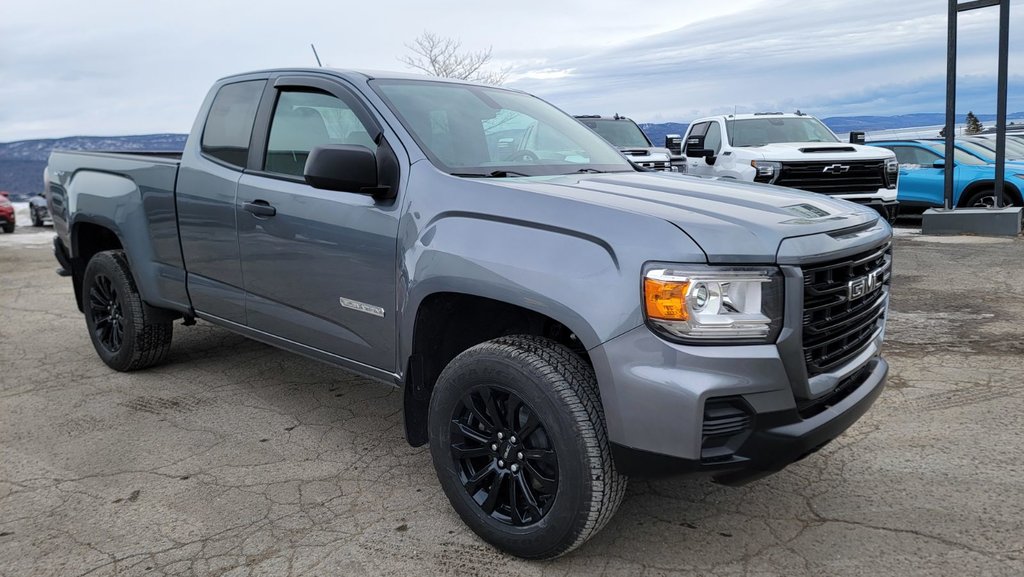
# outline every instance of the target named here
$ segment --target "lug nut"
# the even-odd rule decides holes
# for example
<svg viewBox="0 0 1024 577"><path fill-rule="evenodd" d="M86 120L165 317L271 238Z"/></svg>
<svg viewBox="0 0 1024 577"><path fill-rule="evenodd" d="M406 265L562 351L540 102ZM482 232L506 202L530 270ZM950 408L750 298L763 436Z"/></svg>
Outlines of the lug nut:
<svg viewBox="0 0 1024 577"><path fill-rule="evenodd" d="M496 444L491 444L490 447L492 451L497 451L498 449L498 445Z"/></svg>
<svg viewBox="0 0 1024 577"><path fill-rule="evenodd" d="M514 473L518 471L519 467L517 464L512 464L510 470Z"/></svg>
<svg viewBox="0 0 1024 577"><path fill-rule="evenodd" d="M517 453L517 457L520 461L521 460L524 458L524 454L522 452L518 452L520 453Z"/></svg>
<svg viewBox="0 0 1024 577"><path fill-rule="evenodd" d="M504 436L502 432L498 432L497 435L497 437L499 440L504 438Z"/></svg>
<svg viewBox="0 0 1024 577"><path fill-rule="evenodd" d="M514 435L510 437L510 442L514 444L518 441Z"/></svg>
<svg viewBox="0 0 1024 577"><path fill-rule="evenodd" d="M504 467L505 464L503 460L499 460L498 462L498 466L500 467Z"/></svg>

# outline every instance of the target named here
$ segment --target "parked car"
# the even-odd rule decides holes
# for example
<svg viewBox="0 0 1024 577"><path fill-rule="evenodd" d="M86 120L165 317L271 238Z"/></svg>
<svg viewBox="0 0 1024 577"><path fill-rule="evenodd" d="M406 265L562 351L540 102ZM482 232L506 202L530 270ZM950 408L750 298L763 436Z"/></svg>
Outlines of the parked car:
<svg viewBox="0 0 1024 577"><path fill-rule="evenodd" d="M218 80L200 110L182 155L53 151L46 170L57 260L70 276L89 336L101 360L115 370L131 372L166 359L175 318L203 319L218 326L403 388L405 436L413 446L429 444L437 477L454 510L479 537L514 555L548 559L576 548L607 523L623 498L627 477L706 473L733 485L770 474L824 446L862 416L881 393L889 366L880 355L888 307L892 260L891 227L872 210L821 195L764 185L712 180L638 170L614 147L552 105L522 92L442 79L316 68L263 71ZM515 123L533 130L537 148L516 157L488 146L489 137Z"/></svg>
<svg viewBox="0 0 1024 577"><path fill-rule="evenodd" d="M816 118L800 113L757 113L713 116L699 119L691 123L683 140L688 174L773 184L829 195L872 207L892 222L898 214L897 187L898 166L894 155L856 143L842 143L831 130ZM859 142L863 142L863 133L853 133L859 136Z"/></svg>
<svg viewBox="0 0 1024 577"><path fill-rule="evenodd" d="M31 220L34 227L42 227L48 222L52 222L47 204L47 200L44 191L30 198L29 203L29 207Z"/></svg>
<svg viewBox="0 0 1024 577"><path fill-rule="evenodd" d="M989 152L993 163L994 161L997 144L995 135L973 136L961 137L956 139L957 143L969 144L977 148L983 149ZM1014 138L1006 138L1006 161L1013 162L1024 162L1024 143Z"/></svg>
<svg viewBox="0 0 1024 577"><path fill-rule="evenodd" d="M8 193L4 191L0 191L0 228L6 233L14 233L16 224L16 217L14 207L9 198Z"/></svg>
<svg viewBox="0 0 1024 577"><path fill-rule="evenodd" d="M576 119L616 147L633 162L644 168L660 171L673 171L670 152L668 148L654 146L650 140L639 126L632 120L616 113L612 116L590 115L576 115Z"/></svg>
<svg viewBox="0 0 1024 577"><path fill-rule="evenodd" d="M928 140L890 140L874 142L870 144L893 151L900 163L899 201L905 209L919 211L927 208L944 206L945 143ZM959 207L973 207L995 206L995 166L959 148L955 152L955 163L954 204ZM1004 206L1024 206L1021 199L1021 190L1024 186L1024 166L1007 163L1003 202Z"/></svg>

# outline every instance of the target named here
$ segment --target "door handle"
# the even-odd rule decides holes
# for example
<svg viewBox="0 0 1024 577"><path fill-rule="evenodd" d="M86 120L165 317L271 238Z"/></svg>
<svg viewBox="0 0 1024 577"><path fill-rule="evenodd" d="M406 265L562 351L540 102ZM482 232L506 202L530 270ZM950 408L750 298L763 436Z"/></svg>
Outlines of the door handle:
<svg viewBox="0 0 1024 577"><path fill-rule="evenodd" d="M260 217L271 217L276 215L276 208L272 206L267 202L262 200L253 200L255 201L243 203L243 208L255 216Z"/></svg>

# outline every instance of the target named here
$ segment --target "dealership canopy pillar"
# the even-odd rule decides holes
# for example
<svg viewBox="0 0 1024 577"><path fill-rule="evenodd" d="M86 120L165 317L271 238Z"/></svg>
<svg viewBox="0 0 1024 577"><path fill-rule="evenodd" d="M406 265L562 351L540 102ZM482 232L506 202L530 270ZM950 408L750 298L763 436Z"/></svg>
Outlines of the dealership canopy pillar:
<svg viewBox="0 0 1024 577"><path fill-rule="evenodd" d="M1021 207L1003 208L1003 198L1010 198L1004 194L1007 99L1008 52L1009 38L1009 0L973 0L965 2L949 0L948 11L947 86L945 129L944 208L926 210L922 223L922 233L927 234L944 234L1019 235L1021 231ZM956 96L957 22L959 12L998 6L1000 11L999 26L999 43L997 93L997 129L996 160L993 202L992 207L957 209L954 204L955 174L955 118Z"/></svg>

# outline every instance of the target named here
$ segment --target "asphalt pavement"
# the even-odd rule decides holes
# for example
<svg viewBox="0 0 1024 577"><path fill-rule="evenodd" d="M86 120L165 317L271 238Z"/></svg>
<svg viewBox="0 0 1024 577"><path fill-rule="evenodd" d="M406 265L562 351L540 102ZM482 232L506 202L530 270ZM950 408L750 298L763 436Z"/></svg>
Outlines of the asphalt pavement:
<svg viewBox="0 0 1024 577"><path fill-rule="evenodd" d="M403 442L400 392L332 367L259 344L210 325L176 326L171 359L159 368L128 374L112 372L96 358L68 280L55 275L46 232L23 228L13 235L0 235L0 576L98 575L444 575L973 576L1024 576L1024 266L1024 239L928 238L904 228L896 239L894 292L885 353L893 368L888 386L873 409L840 439L779 474L741 488L720 487L707 480L634 481L618 514L597 537L569 556L550 562L526 562L498 553L471 534L452 511L437 484L427 450Z"/></svg>

